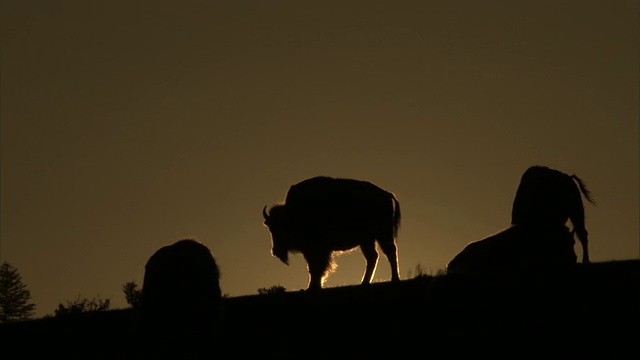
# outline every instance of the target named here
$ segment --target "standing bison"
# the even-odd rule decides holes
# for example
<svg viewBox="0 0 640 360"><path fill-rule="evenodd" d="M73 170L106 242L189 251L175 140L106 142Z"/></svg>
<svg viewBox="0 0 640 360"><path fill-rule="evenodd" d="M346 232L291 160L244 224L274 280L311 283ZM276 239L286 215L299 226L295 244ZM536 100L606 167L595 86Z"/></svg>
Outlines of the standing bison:
<svg viewBox="0 0 640 360"><path fill-rule="evenodd" d="M583 263L589 263L588 242L588 233L585 226L585 218L582 195L591 203L596 204L584 183L576 174L569 175L559 171L542 166L532 166L526 170L521 179L512 207L512 224L535 224L565 225L569 219L573 228L572 233L576 233L583 251Z"/></svg>
<svg viewBox="0 0 640 360"><path fill-rule="evenodd" d="M571 266L578 261L574 251L574 233L581 242L583 252L582 263L589 263L587 231L585 225L582 195L590 202L594 203L590 193L580 178L575 175L571 175L543 166L532 166L524 172L517 190L512 209L511 227L493 235L469 244L447 264L447 272L508 271L536 270L541 268L559 269ZM569 230L565 224L570 219L573 229Z"/></svg>
<svg viewBox="0 0 640 360"><path fill-rule="evenodd" d="M288 266L288 253L302 253L307 263L310 276L308 289L320 289L324 281L333 269L333 253L350 250L359 246L366 260L366 268L361 284L369 284L375 272L378 256L376 241L386 256L390 264L393 282L399 280L397 249L395 241L399 229L401 217L399 202L393 193L384 190L369 182L357 180L326 177L314 177L291 186L286 196L284 204L273 205L268 212L266 205L263 210L264 223L271 233L272 245L272 254Z"/></svg>

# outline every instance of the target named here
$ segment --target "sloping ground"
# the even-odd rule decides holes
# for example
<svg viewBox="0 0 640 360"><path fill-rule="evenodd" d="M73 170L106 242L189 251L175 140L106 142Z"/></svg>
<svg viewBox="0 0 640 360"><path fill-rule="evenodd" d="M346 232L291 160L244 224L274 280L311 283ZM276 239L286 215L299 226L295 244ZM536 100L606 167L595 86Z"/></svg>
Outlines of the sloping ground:
<svg viewBox="0 0 640 360"><path fill-rule="evenodd" d="M251 346L242 346L233 350L250 354L259 353L294 356L306 353L329 356L343 354L363 355L434 354L446 353L455 355L548 353L565 352L573 357L580 355L593 356L599 351L606 353L608 358L614 354L639 353L640 329L640 260L589 264L577 267L572 273L558 274L538 273L518 276L503 274L490 279L458 276L425 277L404 281L398 284L382 283L365 288L358 286L328 289L316 294L298 293L234 298L227 302L225 335L231 339L244 337Z"/></svg>
<svg viewBox="0 0 640 360"><path fill-rule="evenodd" d="M438 356L484 355L522 357L537 355L597 358L637 358L640 349L640 259L580 265L572 272L563 274L538 273L519 276L504 274L494 277L453 276L421 277L396 283L377 283L366 287L354 286L325 289L316 293L294 292L280 294L244 296L225 299L221 313L220 335L211 341L212 349L207 358L269 357L292 358L349 357L377 357L412 358ZM0 326L3 352L14 346L21 352L88 358L145 358L134 347L140 343L137 312L131 310L115 310L66 318L50 318ZM26 339L32 346L18 345Z"/></svg>

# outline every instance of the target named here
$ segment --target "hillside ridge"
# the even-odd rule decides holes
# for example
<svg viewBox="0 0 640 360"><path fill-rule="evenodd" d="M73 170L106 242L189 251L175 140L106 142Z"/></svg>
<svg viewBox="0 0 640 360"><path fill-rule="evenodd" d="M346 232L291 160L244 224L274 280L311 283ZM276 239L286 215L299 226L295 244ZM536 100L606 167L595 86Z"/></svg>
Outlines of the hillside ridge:
<svg viewBox="0 0 640 360"><path fill-rule="evenodd" d="M566 351L575 354L593 355L597 351L622 355L638 351L636 342L640 335L640 260L623 260L578 265L574 270L563 274L552 274L538 271L527 274L498 274L492 277L450 275L422 276L397 282L374 283L367 286L355 285L323 289L315 292L296 291L273 294L226 297L222 303L219 333L211 346L219 353L237 356L275 355L288 358L312 349L315 355L329 356L333 354L378 355L417 351L447 351L457 353L471 350L493 354L508 351L498 343L534 351ZM105 351L104 358L123 358L125 354L133 355L141 337L138 326L139 313L132 309L119 309L63 318L38 319L19 323L1 324L1 337L9 343L27 338L37 343L59 344L72 340L86 347ZM61 355L70 355L71 348L57 348ZM374 348L362 346L369 343L376 344ZM105 348L104 343L118 344ZM49 348L47 354L51 355L55 348Z"/></svg>

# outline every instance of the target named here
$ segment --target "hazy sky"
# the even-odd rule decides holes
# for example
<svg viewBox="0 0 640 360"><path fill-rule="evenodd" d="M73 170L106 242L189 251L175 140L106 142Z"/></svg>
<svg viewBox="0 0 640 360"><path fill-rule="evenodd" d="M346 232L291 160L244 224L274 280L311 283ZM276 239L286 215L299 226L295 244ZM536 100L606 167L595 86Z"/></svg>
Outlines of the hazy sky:
<svg viewBox="0 0 640 360"><path fill-rule="evenodd" d="M114 308L127 306L120 286L132 279L142 285L145 261L160 247L190 237L209 246L220 267L222 291L232 296L258 293L256 289L280 284L291 291L307 287L305 259L296 254L288 267L270 255L270 238L260 213L263 207L283 200L289 185L318 174L367 180L397 194L404 217L398 243L402 277L419 264L430 272L440 270L466 244L508 227L513 197L522 173L531 165L545 165L583 178L599 205L585 205L592 261L639 258L639 130L640 6L638 0L432 1L123 1L1 0L1 229L0 258L18 268L37 306L38 315L52 314L58 303L80 296L110 298ZM326 282L327 287L359 283L365 260L358 251L337 258L338 269ZM374 281L386 281L390 276L388 261L382 255Z"/></svg>

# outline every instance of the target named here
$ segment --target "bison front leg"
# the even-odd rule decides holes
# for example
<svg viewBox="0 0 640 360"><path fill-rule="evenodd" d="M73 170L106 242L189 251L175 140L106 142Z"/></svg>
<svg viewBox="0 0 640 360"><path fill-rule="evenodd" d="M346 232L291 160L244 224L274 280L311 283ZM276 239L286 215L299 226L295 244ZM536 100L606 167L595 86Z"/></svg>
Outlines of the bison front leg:
<svg viewBox="0 0 640 360"><path fill-rule="evenodd" d="M317 290L321 289L326 276L330 270L331 266L331 252L320 251L322 252L317 252L303 253L308 265L309 276L309 282L307 290Z"/></svg>
<svg viewBox="0 0 640 360"><path fill-rule="evenodd" d="M361 282L363 285L370 284L376 268L379 255L375 247L375 242L365 243L360 246L362 252L366 260L366 269Z"/></svg>

